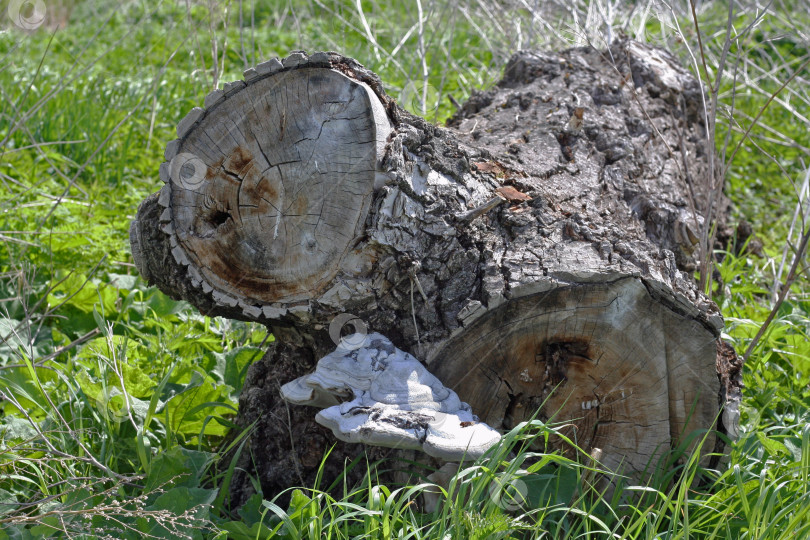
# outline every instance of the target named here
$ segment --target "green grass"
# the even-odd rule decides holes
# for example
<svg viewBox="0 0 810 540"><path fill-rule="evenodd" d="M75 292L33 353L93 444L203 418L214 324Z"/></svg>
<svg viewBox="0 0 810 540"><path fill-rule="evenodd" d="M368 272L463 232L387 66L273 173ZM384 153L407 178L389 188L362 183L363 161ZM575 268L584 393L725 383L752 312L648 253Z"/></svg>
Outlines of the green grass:
<svg viewBox="0 0 810 540"><path fill-rule="evenodd" d="M470 92L493 83L511 52L521 47L551 48L604 42L607 26L671 48L689 65L698 40L688 12L641 5L607 10L604 2L579 2L570 11L549 3L541 13L522 1L509 10L484 0L402 2L330 0L284 2L171 2L46 1L46 23L30 33L18 29L6 16L7 3L0 4L0 469L0 538L270 538L715 538L810 539L810 285L803 274L746 364L741 436L722 471L702 470L695 459L649 484L602 492L593 481L605 473L584 454L574 458L535 450L559 433L537 421L511 433L491 453L459 473L447 489L429 485L385 486L376 481L376 464L354 463L369 470L362 486L344 486L340 498L327 485L299 486L285 508L257 494L235 515L217 488L228 483L245 435L232 425L247 366L260 357L267 330L256 325L203 317L184 303L171 301L137 277L128 250L128 225L141 199L158 188L157 166L179 120L219 81L238 79L244 67L294 49L339 50L379 73L389 93L410 110L441 123ZM742 32L757 14L753 4L740 7L732 22L739 36L729 51L739 67L727 70L721 86L718 151L730 126L729 148L742 145L729 170L727 191L735 204L735 217L750 220L764 243L764 258L727 253L717 267L722 283L713 290L727 320L726 337L742 353L772 308L772 291L810 151L810 102L803 74L767 109L747 140L741 136L767 99L806 60L808 14L787 3L769 11L751 32ZM727 7L709 2L698 13L710 72L722 49ZM446 489L444 503L432 514L414 502L424 489Z"/></svg>

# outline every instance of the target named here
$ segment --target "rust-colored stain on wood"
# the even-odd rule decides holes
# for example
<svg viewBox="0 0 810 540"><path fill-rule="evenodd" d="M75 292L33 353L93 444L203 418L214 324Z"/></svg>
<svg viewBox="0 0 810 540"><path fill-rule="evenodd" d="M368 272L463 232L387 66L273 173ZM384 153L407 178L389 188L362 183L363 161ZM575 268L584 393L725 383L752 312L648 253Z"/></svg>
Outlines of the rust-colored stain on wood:
<svg viewBox="0 0 810 540"><path fill-rule="evenodd" d="M225 169L239 175L246 167L252 163L253 157L247 149L238 145L230 155L225 163Z"/></svg>
<svg viewBox="0 0 810 540"><path fill-rule="evenodd" d="M227 156L223 156L211 164L207 165L206 172L205 180L210 181L217 177L220 173L220 170Z"/></svg>

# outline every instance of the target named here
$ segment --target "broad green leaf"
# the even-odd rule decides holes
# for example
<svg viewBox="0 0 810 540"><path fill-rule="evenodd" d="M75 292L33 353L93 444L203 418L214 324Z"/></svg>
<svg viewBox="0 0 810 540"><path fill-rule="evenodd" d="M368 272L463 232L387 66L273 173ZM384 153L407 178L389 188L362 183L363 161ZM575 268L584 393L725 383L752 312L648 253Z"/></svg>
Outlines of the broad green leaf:
<svg viewBox="0 0 810 540"><path fill-rule="evenodd" d="M757 438L770 454L774 456L782 455L791 456L793 455L784 444L768 437L759 430L756 434Z"/></svg>
<svg viewBox="0 0 810 540"><path fill-rule="evenodd" d="M36 430L27 419L11 414L2 419L2 424L0 424L0 437L8 441L20 441L34 438L37 434Z"/></svg>
<svg viewBox="0 0 810 540"><path fill-rule="evenodd" d="M95 280L89 279L86 275L79 273L71 273L60 271L54 276L53 283L55 287L48 295L47 299L49 307L53 308L57 306L71 306L85 313L91 314L96 304L100 304L105 314L112 314L115 309L115 302L118 297L118 291L114 288Z"/></svg>
<svg viewBox="0 0 810 540"><path fill-rule="evenodd" d="M121 274L113 273L107 273L109 284L113 287L128 291L134 288L136 283L138 280L138 275Z"/></svg>
<svg viewBox="0 0 810 540"><path fill-rule="evenodd" d="M17 509L18 507L17 503L19 502L16 496L10 492L4 489L0 488L0 516L5 515Z"/></svg>
<svg viewBox="0 0 810 540"><path fill-rule="evenodd" d="M169 486L182 486L190 488L198 488L203 473L214 458L213 454L183 448L176 445L170 449L160 453L153 458L151 468L145 484L145 491L149 492L159 488L165 489Z"/></svg>
<svg viewBox="0 0 810 540"><path fill-rule="evenodd" d="M41 329L30 323L23 323L19 320L7 318L0 315L0 338L4 338L0 342L0 366L9 363L19 363L21 354L30 358L37 358L53 351L53 339L46 327Z"/></svg>
<svg viewBox="0 0 810 540"><path fill-rule="evenodd" d="M162 293L158 292L150 296L147 302L148 307L152 309L157 317L165 317L176 314L182 311L190 308L189 303L182 301L174 301Z"/></svg>
<svg viewBox="0 0 810 540"><path fill-rule="evenodd" d="M242 506L238 511L239 515L248 526L251 526L262 521L263 517L262 505L263 497L260 493L254 493Z"/></svg>
<svg viewBox="0 0 810 540"><path fill-rule="evenodd" d="M250 365L262 358L264 351L256 347L240 347L227 352L225 356L225 365L224 382L236 391L237 395L244 383L245 376Z"/></svg>
<svg viewBox="0 0 810 540"><path fill-rule="evenodd" d="M220 386L209 376L203 376L196 372L190 381L182 390L167 401L164 407L163 414L168 416L171 429L177 433L189 436L200 435L204 427L204 435L222 436L227 432L226 428L215 422L205 421L211 415L218 416L226 411L218 409L218 405L228 402L226 389Z"/></svg>

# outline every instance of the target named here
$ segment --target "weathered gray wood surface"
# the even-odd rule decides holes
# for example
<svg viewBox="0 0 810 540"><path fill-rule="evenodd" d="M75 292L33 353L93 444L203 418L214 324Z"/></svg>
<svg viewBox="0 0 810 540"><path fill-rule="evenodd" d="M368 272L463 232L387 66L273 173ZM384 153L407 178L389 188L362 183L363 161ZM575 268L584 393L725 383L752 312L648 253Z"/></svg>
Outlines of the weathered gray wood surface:
<svg viewBox="0 0 810 540"><path fill-rule="evenodd" d="M716 353L722 320L716 306L698 291L690 274L706 201L707 152L699 84L667 54L627 40L606 51L575 49L553 54L516 53L498 86L469 100L445 130L404 112L384 94L378 78L353 61L337 55L296 55L246 73L247 85L234 83L220 103L181 122L180 141L168 145L163 190L143 203L131 232L134 258L143 275L173 297L184 297L206 313L262 322L274 331L279 343L250 372L240 400L240 423L257 425L241 465L259 478L267 494L312 479L332 436L311 421L312 409L285 406L278 395L279 386L314 369L314 362L335 348L328 329L337 314L351 313L419 359L492 427L509 428L545 403L540 416L571 423L571 434L586 448L602 448L605 463L633 473L695 428L735 429L740 367L733 355ZM185 170L172 159L182 151L203 161L207 177L190 191L170 177ZM345 110L365 104L328 138L311 136L333 110L333 99ZM340 443L325 473L333 479L357 450ZM304 96L303 81L328 81L306 104L284 102L286 95ZM242 475L232 491L238 504L251 489ZM358 168L329 169L349 155ZM291 145L297 147L294 170L285 161ZM307 256L305 234L315 239L316 253ZM714 419L727 399L732 404L717 426ZM325 186L348 189L356 198L342 196ZM345 211L325 210L332 196ZM293 213L277 200L282 196L297 208ZM280 134L297 125L295 137ZM269 112L253 107L266 101Z"/></svg>

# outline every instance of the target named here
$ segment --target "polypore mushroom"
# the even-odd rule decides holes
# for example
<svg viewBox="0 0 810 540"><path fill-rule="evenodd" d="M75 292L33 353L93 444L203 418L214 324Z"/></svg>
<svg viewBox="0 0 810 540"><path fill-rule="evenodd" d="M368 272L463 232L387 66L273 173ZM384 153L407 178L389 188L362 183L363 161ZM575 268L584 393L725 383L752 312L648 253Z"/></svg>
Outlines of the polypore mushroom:
<svg viewBox="0 0 810 540"><path fill-rule="evenodd" d="M406 449L420 449L433 457L453 461L476 459L501 439L499 433L486 424L480 423L468 404L460 401L456 393L446 387L413 356L397 348L383 335L375 333L366 336L355 334L344 339L335 351L320 360L314 372L284 385L281 389L282 397L290 403L326 407L316 415L316 421L332 430L336 437L343 441Z"/></svg>

